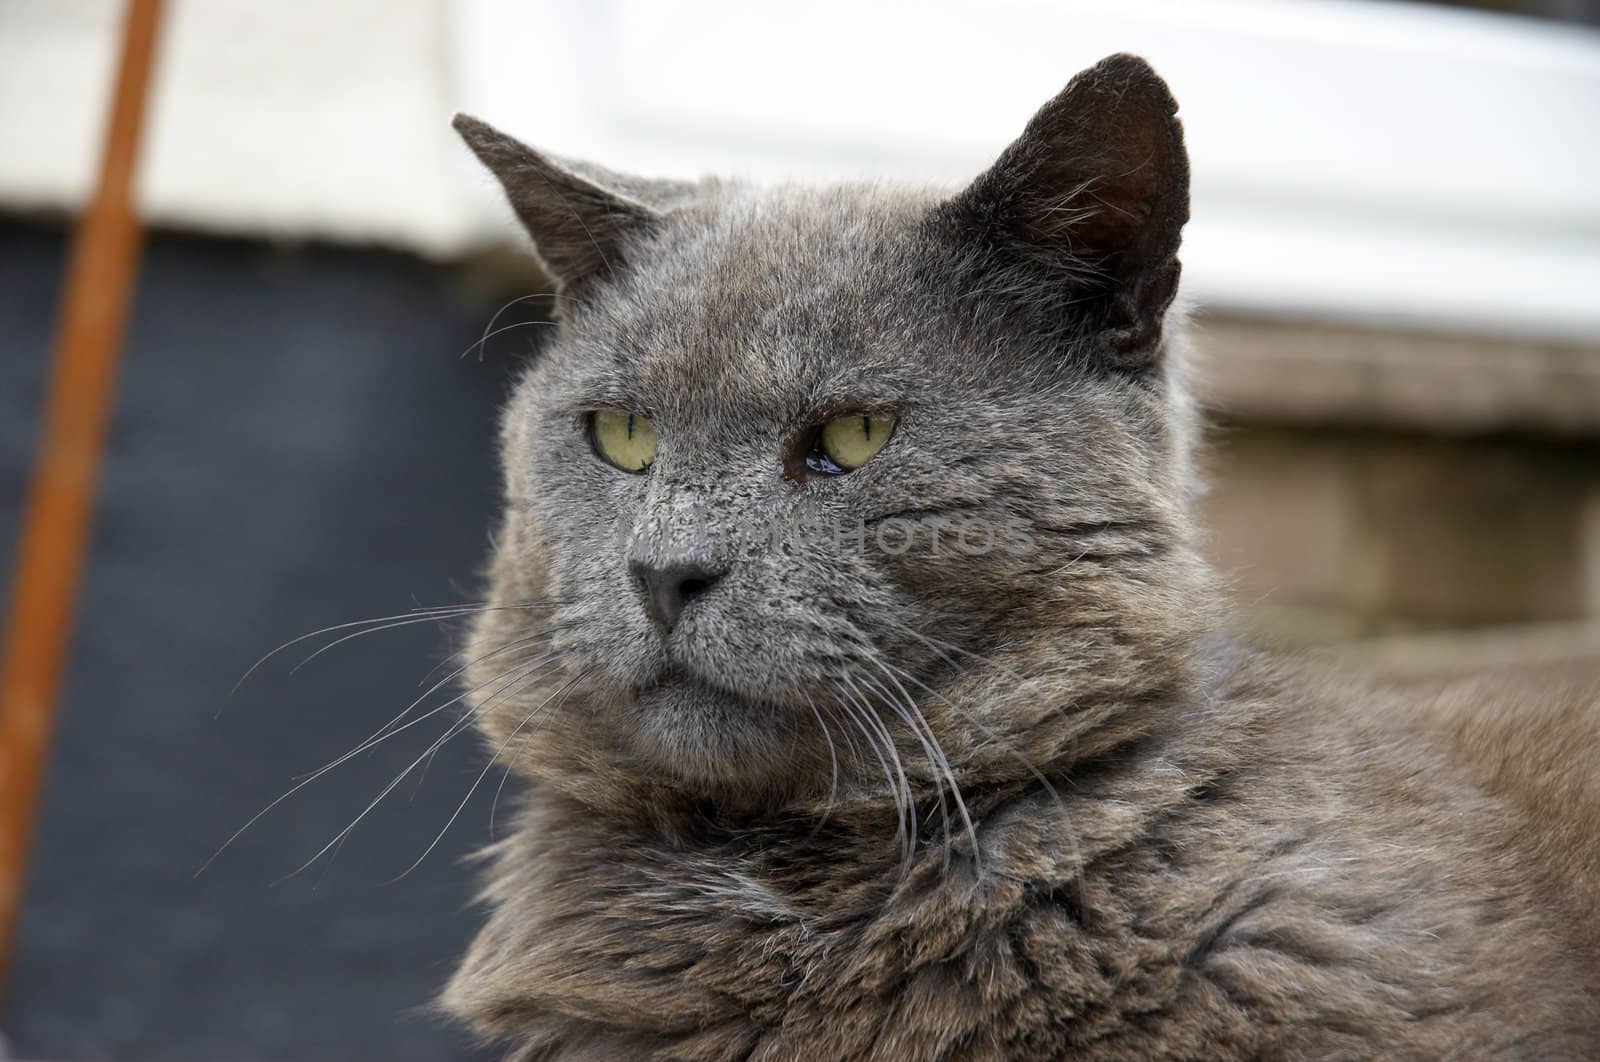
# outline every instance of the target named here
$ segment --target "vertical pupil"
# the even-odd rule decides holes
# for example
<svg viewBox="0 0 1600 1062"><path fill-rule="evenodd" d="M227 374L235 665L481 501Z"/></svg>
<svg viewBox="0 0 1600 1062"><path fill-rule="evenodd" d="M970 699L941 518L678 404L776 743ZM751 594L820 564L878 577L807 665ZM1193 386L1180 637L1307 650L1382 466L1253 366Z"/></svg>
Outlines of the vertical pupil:
<svg viewBox="0 0 1600 1062"><path fill-rule="evenodd" d="M863 415L861 419L864 438L870 441L871 437L871 425L869 416Z"/></svg>
<svg viewBox="0 0 1600 1062"><path fill-rule="evenodd" d="M633 439L635 428L635 416L631 414L627 416L626 436L629 440Z"/></svg>

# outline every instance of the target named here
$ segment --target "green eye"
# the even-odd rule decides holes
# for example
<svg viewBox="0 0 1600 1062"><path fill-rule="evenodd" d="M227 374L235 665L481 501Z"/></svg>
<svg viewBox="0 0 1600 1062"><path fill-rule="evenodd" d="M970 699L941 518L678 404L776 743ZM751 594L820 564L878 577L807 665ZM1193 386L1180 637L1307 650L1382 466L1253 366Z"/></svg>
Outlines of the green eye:
<svg viewBox="0 0 1600 1062"><path fill-rule="evenodd" d="M877 416L866 414L853 414L832 420L822 427L812 453L807 458L807 465L814 471L837 475L858 469L877 453L889 439L896 424L896 418L889 416Z"/></svg>
<svg viewBox="0 0 1600 1062"><path fill-rule="evenodd" d="M590 414L590 432L597 454L610 464L625 472L642 473L654 462L658 447L658 438L653 423L644 416L612 410L599 410Z"/></svg>

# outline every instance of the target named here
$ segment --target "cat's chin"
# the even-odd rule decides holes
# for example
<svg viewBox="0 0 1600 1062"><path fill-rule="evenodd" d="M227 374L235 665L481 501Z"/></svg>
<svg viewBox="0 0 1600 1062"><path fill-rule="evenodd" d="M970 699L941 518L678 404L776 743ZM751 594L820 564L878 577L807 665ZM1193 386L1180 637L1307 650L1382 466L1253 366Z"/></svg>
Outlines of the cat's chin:
<svg viewBox="0 0 1600 1062"><path fill-rule="evenodd" d="M768 791L793 788L796 772L810 757L798 754L801 741L796 713L782 705L754 702L683 673L673 672L637 691L631 709L631 742L634 753L655 768L688 785L715 793L735 789Z"/></svg>

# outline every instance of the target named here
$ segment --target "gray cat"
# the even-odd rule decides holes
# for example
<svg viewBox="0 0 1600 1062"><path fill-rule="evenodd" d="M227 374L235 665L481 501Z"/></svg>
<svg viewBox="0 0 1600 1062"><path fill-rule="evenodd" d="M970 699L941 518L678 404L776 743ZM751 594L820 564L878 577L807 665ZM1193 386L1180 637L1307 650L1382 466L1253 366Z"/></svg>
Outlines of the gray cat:
<svg viewBox="0 0 1600 1062"><path fill-rule="evenodd" d="M444 996L448 1009L519 1059L1600 1058L1600 785L1591 766L1600 735L1593 702L1506 709L1504 699L1454 694L1422 710L1285 676L1224 636L1215 579L1197 554L1177 253L1188 210L1188 165L1172 95L1142 59L1115 55L1072 80L983 175L959 192L875 184L779 188L644 180L542 155L466 116L456 127L500 181L561 291L559 332L518 384L503 424L506 514L493 551L492 600L470 639L472 708L493 752L528 783L516 830L491 849L490 918Z"/></svg>

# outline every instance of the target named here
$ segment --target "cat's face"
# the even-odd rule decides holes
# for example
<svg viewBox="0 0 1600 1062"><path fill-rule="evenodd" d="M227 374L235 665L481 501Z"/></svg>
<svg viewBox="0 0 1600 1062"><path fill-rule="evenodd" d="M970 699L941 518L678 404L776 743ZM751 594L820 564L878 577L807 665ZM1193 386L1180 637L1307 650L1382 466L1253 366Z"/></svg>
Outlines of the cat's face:
<svg viewBox="0 0 1600 1062"><path fill-rule="evenodd" d="M812 794L864 779L935 778L1025 729L998 704L954 705L945 694L950 676L1052 632L1133 622L1116 604L1156 571L1182 531L1182 438L1158 348L1176 274L1176 240L1186 202L1181 142L1164 87L1137 61L1118 59L1075 81L989 173L960 195L862 185L817 189L658 184L557 165L471 121L462 132L502 179L544 258L565 282L561 328L520 382L503 431L509 506L493 569L499 609L480 619L472 652L495 655L474 670L487 731L534 775L631 775L719 798ZM548 662L508 687L492 682L513 664ZM1130 152L1152 179L1128 179Z"/></svg>

